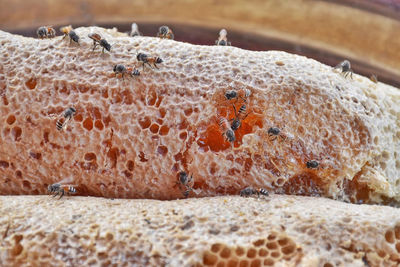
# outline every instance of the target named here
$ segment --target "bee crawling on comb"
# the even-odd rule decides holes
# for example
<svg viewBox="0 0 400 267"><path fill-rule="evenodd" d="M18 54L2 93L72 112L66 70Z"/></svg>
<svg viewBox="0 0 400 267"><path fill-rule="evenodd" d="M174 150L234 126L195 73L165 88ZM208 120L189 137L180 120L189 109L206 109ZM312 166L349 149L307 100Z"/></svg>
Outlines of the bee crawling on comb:
<svg viewBox="0 0 400 267"><path fill-rule="evenodd" d="M51 38L55 37L56 33L55 29L51 26L42 26L37 29L37 36L42 39L45 38Z"/></svg>
<svg viewBox="0 0 400 267"><path fill-rule="evenodd" d="M227 31L225 29L221 29L219 33L219 37L215 42L216 45L219 46L230 46L231 44L232 43L227 40Z"/></svg>
<svg viewBox="0 0 400 267"><path fill-rule="evenodd" d="M137 60L140 62L142 62L143 70L144 70L145 63L146 64L150 66L151 69L152 67L152 65L156 68L158 69L157 64L159 64L163 62L163 60L161 58L157 57L151 57L146 54L142 53L138 53L137 56Z"/></svg>
<svg viewBox="0 0 400 267"><path fill-rule="evenodd" d="M173 40L174 39L174 35L171 29L167 26L161 26L159 29L158 34L157 32L157 37L164 39L169 39Z"/></svg>
<svg viewBox="0 0 400 267"><path fill-rule="evenodd" d="M60 199L66 194L75 194L76 192L76 188L72 185L68 185L59 183L55 183L48 186L48 192L54 194L53 197L54 197L60 194Z"/></svg>
<svg viewBox="0 0 400 267"><path fill-rule="evenodd" d="M71 25L69 25L67 26L61 27L60 30L64 35L63 39L68 36L70 39L70 44L73 41L79 44L79 37L73 29Z"/></svg>
<svg viewBox="0 0 400 267"><path fill-rule="evenodd" d="M189 194L191 190L192 192L193 188L189 185L193 179L193 175L189 176L185 171L180 171L179 174L178 180L176 184L178 184L181 189L181 186L184 186L186 190L182 191L182 193L186 198Z"/></svg>
<svg viewBox="0 0 400 267"><path fill-rule="evenodd" d="M68 123L72 118L75 114L76 113L76 109L73 107L69 107L71 108L66 109L63 113L62 117L57 120L56 124L57 130L62 131L60 130L66 129Z"/></svg>
<svg viewBox="0 0 400 267"><path fill-rule="evenodd" d="M256 189L255 189L251 187L247 187L240 191L240 196L244 197L248 197L253 195L257 195L258 198L261 195L265 196L269 196L269 195L268 191L262 188Z"/></svg>
<svg viewBox="0 0 400 267"><path fill-rule="evenodd" d="M134 68L130 67L125 67L125 66L121 64L118 64L113 67L113 71L115 74L116 75L121 74L122 78L123 79L124 79L124 75L126 74L132 77L141 75L140 74L140 71Z"/></svg>
<svg viewBox="0 0 400 267"><path fill-rule="evenodd" d="M104 53L104 49L110 52L111 48L111 45L103 38L102 38L100 34L96 33L91 33L87 36L93 40L93 50L91 51L94 51L98 44L101 48L102 46L102 53Z"/></svg>
<svg viewBox="0 0 400 267"><path fill-rule="evenodd" d="M351 69L351 65L349 61L347 60L345 60L343 61L334 67L334 69L340 69L344 77L345 77L346 79L349 74L352 80L353 78L353 70Z"/></svg>

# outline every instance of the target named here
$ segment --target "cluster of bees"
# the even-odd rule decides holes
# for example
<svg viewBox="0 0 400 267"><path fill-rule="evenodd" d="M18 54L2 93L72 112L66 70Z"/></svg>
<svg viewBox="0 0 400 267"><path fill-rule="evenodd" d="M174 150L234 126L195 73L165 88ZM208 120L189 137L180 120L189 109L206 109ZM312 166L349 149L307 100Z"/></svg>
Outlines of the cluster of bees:
<svg viewBox="0 0 400 267"><path fill-rule="evenodd" d="M234 113L234 117L230 120L219 115L217 119L222 133L228 142L233 143L236 139L235 133L241 126L244 119L248 116L250 112L246 113L248 100L251 94L250 89L242 89L242 91L230 90L225 92L224 97L229 101L236 100L232 105ZM184 171L179 171L178 176L177 183L184 197L188 197L189 193L193 190L193 176ZM60 198L67 194L73 194L77 191L74 186L60 183L56 183L48 186L48 192L54 194L53 196L60 195ZM146 65L152 68L154 67L158 69L157 64L163 63L162 59L156 56L151 56L139 52L136 57L137 61L142 64L143 72ZM93 42L92 52L99 46L102 48L102 54L105 50L111 52L112 46L99 33L91 33L87 35ZM76 110L74 107L68 107L56 122L56 127L58 131L65 130L70 120L74 117ZM140 76L140 71L134 67L127 67L122 64L117 64L112 68L115 75L120 75L123 80L126 75L131 77ZM70 44L74 42L79 45L80 38L70 24L69 26L61 27L60 31L64 34L63 39L67 37L70 39ZM47 38L53 38L57 35L54 28L50 26L42 26L37 29L37 36L42 39ZM239 192L240 195L245 197L253 195L262 196L268 196L268 191L262 188L256 189L251 187L247 187ZM345 78L349 75L352 79L353 73L349 60L344 60L333 69L339 69ZM174 32L167 26L161 26L157 32L156 36L163 39L174 39ZM221 28L218 39L215 41L215 45L222 46L230 46L231 44L227 38L227 31ZM270 127L267 132L270 137L274 140L279 137L286 140L286 137L278 127ZM142 36L137 24L132 23L130 37ZM315 160L310 160L306 162L306 167L310 169L315 169L319 167L319 162ZM238 110L235 105L240 98L242 102ZM373 75L370 80L377 82L377 78Z"/></svg>

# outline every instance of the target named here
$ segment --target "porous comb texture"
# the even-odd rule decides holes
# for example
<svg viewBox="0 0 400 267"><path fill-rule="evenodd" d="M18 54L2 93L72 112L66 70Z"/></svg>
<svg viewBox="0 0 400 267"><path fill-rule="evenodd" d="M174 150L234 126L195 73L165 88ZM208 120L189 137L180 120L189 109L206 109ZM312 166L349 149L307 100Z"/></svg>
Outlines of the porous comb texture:
<svg viewBox="0 0 400 267"><path fill-rule="evenodd" d="M0 196L0 266L133 266L283 266L360 266L398 266L400 262L400 209L382 206L349 204L324 198L276 195L270 197L246 198L235 196L167 201L110 199L89 197L66 197L60 200L45 196Z"/></svg>
<svg viewBox="0 0 400 267"><path fill-rule="evenodd" d="M80 46L60 37L43 40L22 37L0 32L1 55L0 76L0 180L0 194L41 194L46 192L47 185L63 180L76 185L79 194L110 197L171 199L183 196L176 183L178 171L186 171L194 176L194 189L189 196L210 196L222 194L237 194L240 189L250 185L288 194L319 195L358 202L390 203L400 200L400 140L400 90L354 74L354 80L345 78L330 67L310 59L277 51L253 52L233 47L201 46L149 37L129 37L117 31L94 27L75 29L80 38ZM236 90L243 97L244 89L251 90L251 95L246 101L248 115L236 133L236 140L233 145L225 141L216 119L221 115L230 120L235 116L232 103L238 110L243 103L242 99L227 101L223 94L228 90ZM55 124L58 117L69 106L74 106L78 112L65 131L57 131ZM146 67L144 71L135 59L138 51L164 59L158 69ZM92 42L87 36L91 32L100 33L112 46L111 53L91 50ZM115 77L112 71L114 64L140 67L140 77ZM270 127L279 127L283 133L276 139L268 136L267 131ZM316 169L306 169L306 162L310 160L317 160L321 165Z"/></svg>

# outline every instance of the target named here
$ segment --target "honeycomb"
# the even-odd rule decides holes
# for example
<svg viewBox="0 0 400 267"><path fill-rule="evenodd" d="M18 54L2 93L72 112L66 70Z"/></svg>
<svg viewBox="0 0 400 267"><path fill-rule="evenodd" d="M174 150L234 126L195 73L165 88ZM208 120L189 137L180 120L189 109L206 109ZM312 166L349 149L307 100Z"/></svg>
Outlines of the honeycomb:
<svg viewBox="0 0 400 267"><path fill-rule="evenodd" d="M226 196L166 201L153 200L113 199L90 197L70 197L59 201L47 196L0 196L0 266L207 266L231 267L276 266L301 266L314 267L353 266L357 267L400 266L400 209L386 206L352 204L323 198L271 194L271 197L245 198L237 196Z"/></svg>
<svg viewBox="0 0 400 267"><path fill-rule="evenodd" d="M374 83L367 78L355 74L353 80L345 78L330 67L304 57L276 51L254 52L233 47L203 46L150 37L130 37L113 29L90 27L75 29L81 39L80 45L71 44L60 36L52 39L39 40L0 32L0 123L0 194L44 194L49 184L62 181L75 184L80 195L128 198L174 199L184 197L176 183L180 170L194 175L194 182L189 197L197 197L236 194L246 186L263 187L272 192L313 196L322 196L359 203L373 203L396 204L400 199L400 90L381 83ZM218 116L231 120L244 101L241 97L229 101L223 96L227 90L234 90L242 97L245 89L252 93L246 100L248 114L235 134L237 140L232 143L226 141L218 124ZM86 35L96 31L112 45L111 53L91 50L92 42ZM158 69L146 67L144 71L135 59L138 52L160 57L163 61ZM71 105L78 110L65 131L58 131L55 126L57 118ZM140 77L115 77L112 70L115 64L141 68ZM282 132L275 139L268 135L269 127L278 127ZM316 159L320 164L318 168L308 169L305 162Z"/></svg>

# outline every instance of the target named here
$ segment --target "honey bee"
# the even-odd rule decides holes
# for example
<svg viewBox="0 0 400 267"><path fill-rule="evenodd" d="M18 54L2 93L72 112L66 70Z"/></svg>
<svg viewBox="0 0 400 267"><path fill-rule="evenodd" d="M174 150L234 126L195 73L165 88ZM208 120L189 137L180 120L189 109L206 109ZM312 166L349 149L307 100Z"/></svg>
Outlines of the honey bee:
<svg viewBox="0 0 400 267"><path fill-rule="evenodd" d="M142 36L142 33L139 31L138 26L136 23L132 23L131 28L130 36L132 37L137 36Z"/></svg>
<svg viewBox="0 0 400 267"><path fill-rule="evenodd" d="M111 49L111 45L104 39L98 34L96 33L91 33L87 36L93 40L93 50L91 51L94 51L98 44L99 45L103 48L102 50L102 53L104 53L104 49L107 49L105 50L110 51Z"/></svg>
<svg viewBox="0 0 400 267"><path fill-rule="evenodd" d="M314 169L319 167L319 165L320 165L318 161L314 160L310 160L306 162L306 167L310 169Z"/></svg>
<svg viewBox="0 0 400 267"><path fill-rule="evenodd" d="M193 176L192 174L189 179L189 175L184 171L181 171L180 173L179 171L179 177L177 183L181 189L181 185L182 185L187 189L184 191L182 191L183 195L186 197L189 195L190 191L194 190L193 189L189 184L193 180Z"/></svg>
<svg viewBox="0 0 400 267"><path fill-rule="evenodd" d="M55 29L51 26L42 26L37 29L37 36L42 39L45 38L51 38L55 37L56 33Z"/></svg>
<svg viewBox="0 0 400 267"><path fill-rule="evenodd" d="M336 66L335 65L334 69L341 69L341 73L343 74L345 78L350 74L351 79L353 79L353 70L351 69L351 65L349 61L348 60L344 60Z"/></svg>
<svg viewBox="0 0 400 267"><path fill-rule="evenodd" d="M61 26L60 30L64 35L63 39L68 36L69 36L70 40L70 44L72 40L78 44L79 44L79 37L73 29L71 25L66 26L62 27Z"/></svg>
<svg viewBox="0 0 400 267"><path fill-rule="evenodd" d="M376 75L372 74L370 77L370 80L375 83L378 83L378 79Z"/></svg>
<svg viewBox="0 0 400 267"><path fill-rule="evenodd" d="M219 117L219 125L223 133L221 134L224 135L225 135L227 140L230 142L234 142L235 140L235 136L234 132L231 128L227 119L223 117Z"/></svg>
<svg viewBox="0 0 400 267"><path fill-rule="evenodd" d="M167 26L161 26L159 29L158 34L157 32L157 37L168 39L172 39L172 40L174 39L174 35L171 29Z"/></svg>
<svg viewBox="0 0 400 267"><path fill-rule="evenodd" d="M284 140L286 140L288 137L282 133L282 132L279 128L275 127L270 127L267 132L270 138L271 137L273 138L269 140L273 141L276 140L277 137L279 137L283 139Z"/></svg>
<svg viewBox="0 0 400 267"><path fill-rule="evenodd" d="M238 113L236 110L236 108L234 104L233 106L235 113L235 118L232 119L231 128L234 132L235 131L241 126L241 121L245 119L248 115L249 114L248 112L245 116L244 114L246 110L246 106L244 103L239 109Z"/></svg>
<svg viewBox="0 0 400 267"><path fill-rule="evenodd" d="M121 64L118 64L113 67L113 72L114 70L115 75L121 74L121 75L124 80L124 75L127 74L131 76L132 77L137 76L141 75L140 74L139 70L130 67L126 68L125 66Z"/></svg>
<svg viewBox="0 0 400 267"><path fill-rule="evenodd" d="M152 64L158 69L157 65L155 64L159 64L163 62L163 60L161 58L157 57L150 57L147 55L143 53L138 53L137 55L137 59L138 61L143 63L143 71L144 69L145 64L148 64L152 69L151 64Z"/></svg>
<svg viewBox="0 0 400 267"><path fill-rule="evenodd" d="M268 196L270 196L269 195L268 191L262 188L256 189L258 190L251 188L253 187L246 187L246 188L240 191L240 196L245 197L246 197L257 194L258 198L261 195Z"/></svg>
<svg viewBox="0 0 400 267"><path fill-rule="evenodd" d="M62 129L66 128L68 123L72 118L75 114L76 113L76 109L73 107L69 107L71 108L66 109L63 114L62 118L58 119L56 123L57 130L61 131Z"/></svg>
<svg viewBox="0 0 400 267"><path fill-rule="evenodd" d="M54 193L53 197L58 196L56 195L60 194L60 200L64 195L65 194L75 194L76 192L76 188L72 185L67 185L59 183L54 183L56 184L49 185L48 188L48 192L50 193Z"/></svg>
<svg viewBox="0 0 400 267"><path fill-rule="evenodd" d="M230 46L231 44L232 43L228 42L227 37L227 31L225 29L221 29L219 33L219 37L215 42L216 45L221 46Z"/></svg>

